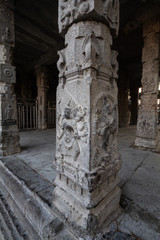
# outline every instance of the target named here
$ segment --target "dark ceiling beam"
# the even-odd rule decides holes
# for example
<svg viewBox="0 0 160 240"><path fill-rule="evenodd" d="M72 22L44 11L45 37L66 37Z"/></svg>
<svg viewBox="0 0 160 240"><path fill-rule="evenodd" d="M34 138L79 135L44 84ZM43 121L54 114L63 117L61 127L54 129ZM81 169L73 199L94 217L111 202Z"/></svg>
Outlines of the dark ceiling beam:
<svg viewBox="0 0 160 240"><path fill-rule="evenodd" d="M24 67L23 71L27 73L27 72L32 71L35 67L37 65L50 65L56 62L58 59L57 51L54 49L52 49L45 54L40 57L36 60L33 60L35 61L29 63Z"/></svg>
<svg viewBox="0 0 160 240"><path fill-rule="evenodd" d="M23 16L21 16L17 13L16 12L15 19L15 26L16 26L32 36L35 37L41 41L42 41L53 47L57 46L58 44L59 46L59 41L57 41L51 37L49 36L39 28L36 26L31 23L33 22L31 22Z"/></svg>
<svg viewBox="0 0 160 240"><path fill-rule="evenodd" d="M23 44L42 51L45 52L47 52L49 50L49 46L48 45L44 43L39 41L33 37L32 38L29 34L25 34L17 31L17 30L16 28L15 38L16 40L16 44L18 47L18 43L23 43Z"/></svg>

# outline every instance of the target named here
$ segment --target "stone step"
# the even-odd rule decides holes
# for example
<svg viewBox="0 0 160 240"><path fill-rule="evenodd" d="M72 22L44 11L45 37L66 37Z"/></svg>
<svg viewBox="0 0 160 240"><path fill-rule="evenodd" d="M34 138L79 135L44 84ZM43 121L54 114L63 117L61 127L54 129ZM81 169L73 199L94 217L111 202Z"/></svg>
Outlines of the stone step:
<svg viewBox="0 0 160 240"><path fill-rule="evenodd" d="M6 225L5 228L7 233L7 228L10 229L11 235L16 234L18 235L12 237L11 240L19 240L23 239L27 240L31 239L38 240L57 239L58 235L62 231L64 231L63 223L57 215L53 213L53 212L49 206L50 204L42 200L42 196L40 196L35 192L28 187L25 182L21 180L15 175L13 171L9 170L7 166L4 161L0 161L0 189L2 189L1 198L1 208L3 208L4 213L3 220L5 215L6 217L5 221ZM26 228L27 232L24 232Z"/></svg>
<svg viewBox="0 0 160 240"><path fill-rule="evenodd" d="M28 235L25 230L21 224L19 220L15 215L8 204L6 199L1 190L0 192L0 203L1 221L1 232L4 233L4 239L8 239L19 240L30 240L30 237L29 239Z"/></svg>

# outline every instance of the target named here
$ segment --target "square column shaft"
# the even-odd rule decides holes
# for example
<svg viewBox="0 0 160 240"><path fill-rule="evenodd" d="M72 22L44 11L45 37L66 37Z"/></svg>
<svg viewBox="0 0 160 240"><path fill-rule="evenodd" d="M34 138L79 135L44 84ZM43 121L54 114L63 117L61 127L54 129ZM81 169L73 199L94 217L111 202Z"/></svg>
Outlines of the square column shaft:
<svg viewBox="0 0 160 240"><path fill-rule="evenodd" d="M117 131L118 125L117 102L117 87L116 82L118 66L116 59L118 52L111 50L112 42L111 28L102 21L87 20L85 15L85 20L69 25L65 37L65 42L66 48L59 52L59 60L57 65L60 72L59 77L59 83L57 91L57 110L56 157L54 163L58 172L58 175L55 181L56 186L53 199L55 207L71 222L89 231L98 231L113 212L117 211L119 207L120 194L118 174L121 164L117 148ZM114 9L114 14L118 13L118 1L111 4ZM86 5L82 5L89 8L94 1L85 1ZM102 5L106 1L100 1L99 9L102 9ZM62 10L61 5L64 1L60 1L60 11ZM77 6L82 8L81 4Z"/></svg>
<svg viewBox="0 0 160 240"><path fill-rule="evenodd" d="M20 151L19 142L19 132L17 126L17 112L16 97L13 91L13 85L16 81L15 68L12 64L12 50L14 46L14 14L12 10L8 5L10 1L0 1L0 22L1 20L0 29L0 155L10 155L16 153Z"/></svg>
<svg viewBox="0 0 160 240"><path fill-rule="evenodd" d="M160 79L159 75L160 69L160 17L155 18L151 19L147 22L145 22L143 27L144 45L142 57L143 67L142 86L141 105L139 108L137 128L136 138L135 145L139 147L148 148L154 150L158 150L158 145L160 144L160 140L158 135L157 114L157 102L158 86Z"/></svg>
<svg viewBox="0 0 160 240"><path fill-rule="evenodd" d="M36 66L36 74L37 84L38 94L37 98L38 102L38 129L42 130L47 129L47 95L48 87L47 74L47 70L46 66Z"/></svg>

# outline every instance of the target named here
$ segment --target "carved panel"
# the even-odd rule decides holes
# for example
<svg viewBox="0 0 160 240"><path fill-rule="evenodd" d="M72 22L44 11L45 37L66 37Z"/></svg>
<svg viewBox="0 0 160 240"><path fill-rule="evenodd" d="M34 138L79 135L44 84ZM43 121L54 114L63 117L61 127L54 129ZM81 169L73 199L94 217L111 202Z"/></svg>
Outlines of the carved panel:
<svg viewBox="0 0 160 240"><path fill-rule="evenodd" d="M13 44L14 42L14 15L12 10L8 7L7 8L6 2L2 1L0 3L0 22L1 20L0 29L0 42L5 43Z"/></svg>
<svg viewBox="0 0 160 240"><path fill-rule="evenodd" d="M151 72L152 73L148 73L144 74L144 76L142 78L142 82L143 92L157 92L158 88L158 79L159 79L158 75Z"/></svg>
<svg viewBox="0 0 160 240"><path fill-rule="evenodd" d="M154 139L156 136L156 128L157 124L156 122L157 120L155 115L154 114L146 113L141 113L139 116L137 130L137 134L136 134L138 137Z"/></svg>
<svg viewBox="0 0 160 240"><path fill-rule="evenodd" d="M16 96L11 93L7 92L9 93L2 94L0 95L1 97L2 107L1 112L2 110L2 120L1 118L3 125L9 125L16 124Z"/></svg>
<svg viewBox="0 0 160 240"><path fill-rule="evenodd" d="M147 61L148 62L155 60L153 59L158 59L159 55L159 45L157 44L151 44L153 45L148 45L143 48L143 52L142 61L145 62Z"/></svg>
<svg viewBox="0 0 160 240"><path fill-rule="evenodd" d="M9 64L1 64L0 67L0 81L2 82L11 83L15 83L16 81L15 71L15 67Z"/></svg>
<svg viewBox="0 0 160 240"><path fill-rule="evenodd" d="M111 136L116 132L117 128L117 108L115 104L114 103L112 98L105 95L106 94L101 94L99 99L99 96L96 101L95 113L94 113L92 126L93 128L93 134L95 139L94 144L95 144L95 148L93 156L93 166L95 167L100 166L98 165L104 166L108 164L110 160L110 152L111 148L110 143Z"/></svg>
<svg viewBox="0 0 160 240"><path fill-rule="evenodd" d="M86 109L76 104L73 99L68 102L68 103L64 109L63 115L59 115L59 113L57 113L58 117L58 131L57 135L58 141L58 147L57 149L61 155L61 157L66 156L70 156L76 161L80 153L80 143L82 142L87 143L88 131L87 123L86 123L85 119L86 113Z"/></svg>
<svg viewBox="0 0 160 240"><path fill-rule="evenodd" d="M89 19L91 16L93 20L101 21L105 21L109 23L110 27L115 30L118 31L119 23L119 1L117 0L98 0L100 1L94 0L59 0L59 28L60 32L66 31L69 26L75 21L79 21ZM93 13L94 10L94 15Z"/></svg>

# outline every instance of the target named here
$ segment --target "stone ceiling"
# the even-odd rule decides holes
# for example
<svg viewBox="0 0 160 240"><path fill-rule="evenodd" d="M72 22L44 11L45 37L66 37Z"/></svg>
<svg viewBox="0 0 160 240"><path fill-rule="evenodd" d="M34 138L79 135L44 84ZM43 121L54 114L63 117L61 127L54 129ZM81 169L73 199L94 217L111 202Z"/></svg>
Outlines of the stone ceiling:
<svg viewBox="0 0 160 240"><path fill-rule="evenodd" d="M16 66L24 71L29 71L33 69L36 64L51 64L57 61L57 50L63 48L63 39L58 33L57 18L58 20L58 0L22 0L15 0L15 22L16 42L14 54L14 61ZM126 23L129 22L130 23L129 28L135 28L135 15L140 9L146 5L151 3L151 1L153 5L154 0L120 0L120 28L122 29L126 27ZM157 3L160 0L156 0Z"/></svg>

